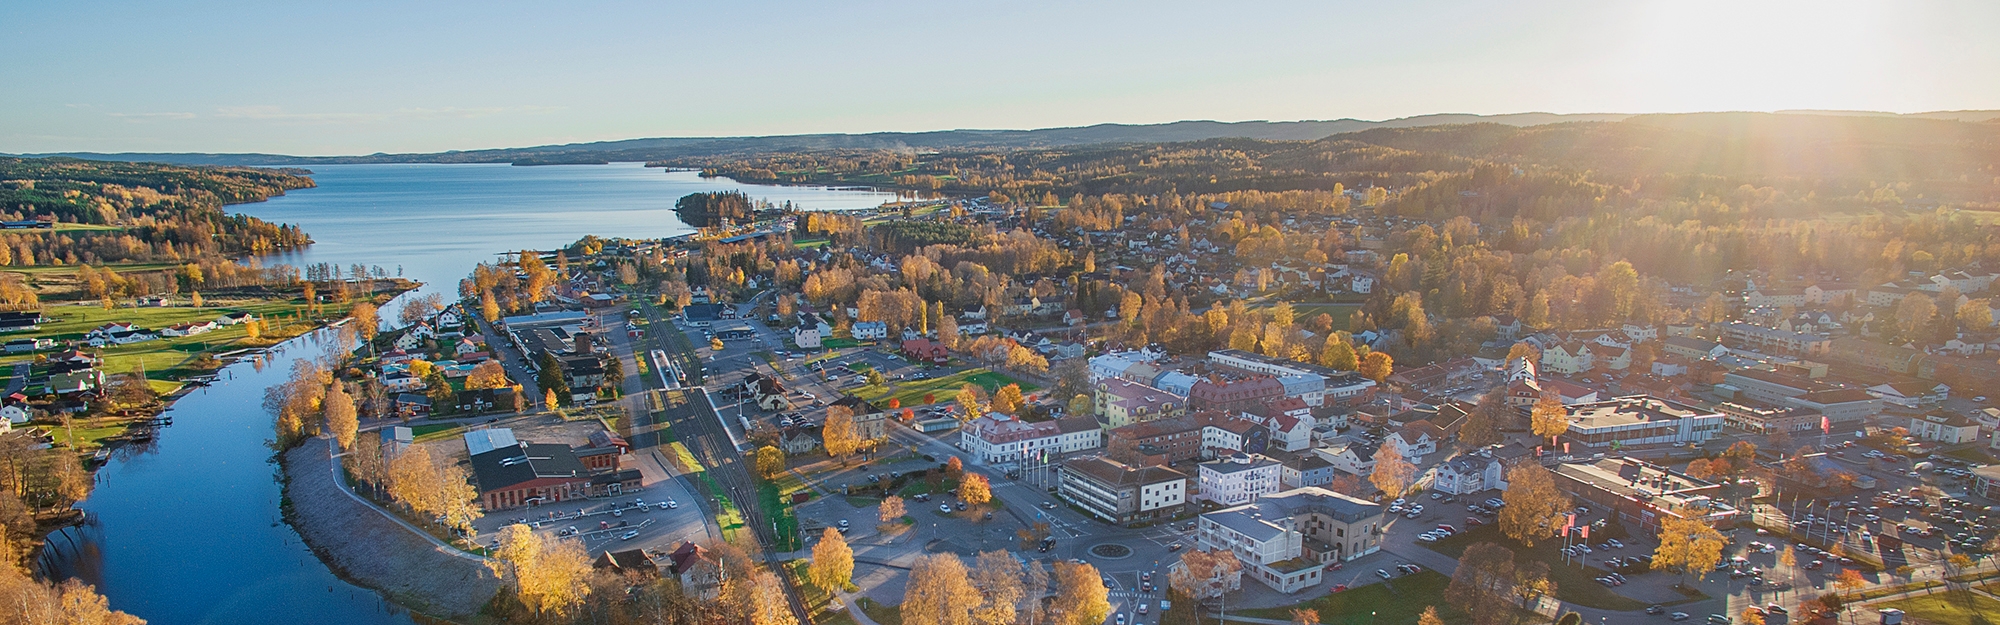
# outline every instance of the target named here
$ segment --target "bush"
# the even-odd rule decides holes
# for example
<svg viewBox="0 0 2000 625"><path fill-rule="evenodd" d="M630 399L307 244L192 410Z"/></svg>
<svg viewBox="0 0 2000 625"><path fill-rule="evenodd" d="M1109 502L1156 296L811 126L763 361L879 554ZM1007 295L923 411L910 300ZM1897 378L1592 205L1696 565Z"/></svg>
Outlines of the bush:
<svg viewBox="0 0 2000 625"><path fill-rule="evenodd" d="M1557 625L1581 625L1582 619L1581 615L1576 612L1567 612L1554 622Z"/></svg>

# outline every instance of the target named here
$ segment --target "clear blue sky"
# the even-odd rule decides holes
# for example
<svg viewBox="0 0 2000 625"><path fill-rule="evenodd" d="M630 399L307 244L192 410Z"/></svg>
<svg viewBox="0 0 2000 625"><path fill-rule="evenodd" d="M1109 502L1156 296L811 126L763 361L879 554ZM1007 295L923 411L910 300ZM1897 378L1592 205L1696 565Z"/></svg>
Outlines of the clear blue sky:
<svg viewBox="0 0 2000 625"><path fill-rule="evenodd" d="M185 151L344 154L486 148L644 137L1042 127L1185 120L1381 119L1441 112L1661 112L1819 108L1909 112L2000 107L2000 1L1959 0L1765 2L1760 0L1560 1L1443 0L1248 2L678 2L170 1L15 0L0 5L0 152L97 151Z"/></svg>

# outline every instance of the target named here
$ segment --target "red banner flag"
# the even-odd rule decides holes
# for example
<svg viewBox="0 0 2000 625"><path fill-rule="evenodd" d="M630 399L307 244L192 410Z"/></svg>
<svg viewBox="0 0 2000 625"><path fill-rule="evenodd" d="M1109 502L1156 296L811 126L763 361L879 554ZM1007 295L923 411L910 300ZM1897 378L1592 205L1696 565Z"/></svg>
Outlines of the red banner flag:
<svg viewBox="0 0 2000 625"><path fill-rule="evenodd" d="M1822 417L1822 426L1823 434L1830 434L1830 420L1828 416L1824 415Z"/></svg>
<svg viewBox="0 0 2000 625"><path fill-rule="evenodd" d="M1589 532L1590 526L1586 525L1579 528L1581 530L1582 538L1586 543L1589 539Z"/></svg>
<svg viewBox="0 0 2000 625"><path fill-rule="evenodd" d="M1570 443L1564 441L1563 446L1565 454L1570 454Z"/></svg>

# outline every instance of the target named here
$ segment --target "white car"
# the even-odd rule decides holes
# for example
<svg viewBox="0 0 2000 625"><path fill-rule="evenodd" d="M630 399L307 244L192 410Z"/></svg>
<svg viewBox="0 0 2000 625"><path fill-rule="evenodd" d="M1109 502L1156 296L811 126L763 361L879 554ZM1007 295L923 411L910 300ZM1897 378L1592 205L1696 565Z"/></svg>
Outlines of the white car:
<svg viewBox="0 0 2000 625"><path fill-rule="evenodd" d="M639 532L635 530L624 533L620 536L620 540L626 540L628 541L638 536Z"/></svg>
<svg viewBox="0 0 2000 625"><path fill-rule="evenodd" d="M940 512L948 514L952 512L952 507L947 503L941 503L939 508Z"/></svg>
<svg viewBox="0 0 2000 625"><path fill-rule="evenodd" d="M665 502L665 506L669 509L677 509L678 505L676 500L670 498Z"/></svg>

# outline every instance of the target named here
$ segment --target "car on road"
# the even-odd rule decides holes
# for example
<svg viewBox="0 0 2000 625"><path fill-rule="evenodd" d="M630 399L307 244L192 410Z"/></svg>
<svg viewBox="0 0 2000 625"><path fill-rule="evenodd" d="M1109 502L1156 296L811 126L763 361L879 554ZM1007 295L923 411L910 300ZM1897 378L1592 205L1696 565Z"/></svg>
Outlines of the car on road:
<svg viewBox="0 0 2000 625"><path fill-rule="evenodd" d="M1169 545L1170 552L1177 551L1183 548L1182 543L1176 542Z"/></svg>
<svg viewBox="0 0 2000 625"><path fill-rule="evenodd" d="M671 499L666 500L665 505L668 509L677 509L678 505L676 500L669 498Z"/></svg>
<svg viewBox="0 0 2000 625"><path fill-rule="evenodd" d="M844 531L850 528L850 521L847 519L840 519L837 524L840 529Z"/></svg>
<svg viewBox="0 0 2000 625"><path fill-rule="evenodd" d="M1379 577L1386 580L1391 578L1391 576L1386 570L1382 569L1378 569L1374 572Z"/></svg>
<svg viewBox="0 0 2000 625"><path fill-rule="evenodd" d="M1143 615L1148 613L1148 603L1139 603L1136 609L1137 614Z"/></svg>
<svg viewBox="0 0 2000 625"><path fill-rule="evenodd" d="M637 537L640 533L636 530L632 530L626 532L620 536L620 540L624 540L628 541L632 539Z"/></svg>
<svg viewBox="0 0 2000 625"><path fill-rule="evenodd" d="M948 503L941 503L939 507L941 513L948 514L952 512L952 506Z"/></svg>
<svg viewBox="0 0 2000 625"><path fill-rule="evenodd" d="M1674 612L1669 615L1672 621L1683 621L1691 617L1688 613L1682 612Z"/></svg>
<svg viewBox="0 0 2000 625"><path fill-rule="evenodd" d="M1660 605L1656 604L1650 606L1646 609L1646 613L1650 615L1656 615L1664 613L1664 608Z"/></svg>

